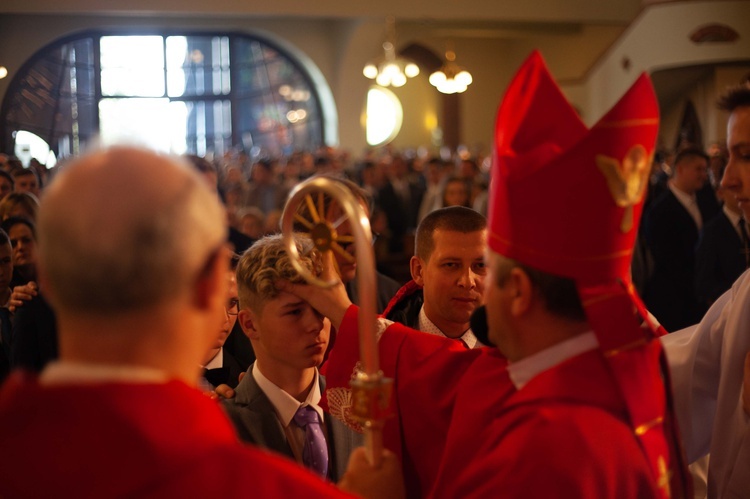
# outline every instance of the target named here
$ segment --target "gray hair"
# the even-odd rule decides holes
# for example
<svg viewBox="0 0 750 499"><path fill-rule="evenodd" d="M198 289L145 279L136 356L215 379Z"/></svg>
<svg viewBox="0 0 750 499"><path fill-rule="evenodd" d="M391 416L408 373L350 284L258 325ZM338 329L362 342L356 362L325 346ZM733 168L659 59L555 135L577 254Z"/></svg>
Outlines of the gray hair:
<svg viewBox="0 0 750 499"><path fill-rule="evenodd" d="M226 238L225 215L217 196L208 189L203 179L184 165L166 157L142 150L118 147L95 153L77 160L65 168L50 185L41 204L38 221L40 264L51 288L55 305L66 310L91 314L129 312L160 304L185 294Z"/></svg>

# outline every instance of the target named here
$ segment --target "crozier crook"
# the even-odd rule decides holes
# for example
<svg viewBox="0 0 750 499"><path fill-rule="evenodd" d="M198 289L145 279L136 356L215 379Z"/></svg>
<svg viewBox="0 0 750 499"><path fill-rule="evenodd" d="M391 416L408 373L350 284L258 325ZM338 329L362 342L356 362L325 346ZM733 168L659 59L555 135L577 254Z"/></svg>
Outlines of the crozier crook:
<svg viewBox="0 0 750 499"><path fill-rule="evenodd" d="M322 287L330 287L336 284L316 277L300 262L300 256L294 241L294 223L303 226L308 231L303 234L311 238L314 246L320 252L334 251L346 258L352 258L339 243L354 243L357 266L358 291L360 299L359 323L360 361L362 368L351 382L352 392L352 416L361 421L365 432L365 442L369 459L375 467L379 467L383 451L382 432L385 419L388 415L392 380L385 378L379 367L378 349L376 333L376 306L377 286L375 262L370 224L365 212L355 197L344 187L333 180L322 177L314 177L300 184L291 191L283 212L281 225L284 243L296 271L305 278L308 283ZM344 215L333 224L326 219L324 195L329 195L340 207ZM352 236L340 236L335 229L346 219L350 221ZM299 214L297 209L305 202L309 219Z"/></svg>

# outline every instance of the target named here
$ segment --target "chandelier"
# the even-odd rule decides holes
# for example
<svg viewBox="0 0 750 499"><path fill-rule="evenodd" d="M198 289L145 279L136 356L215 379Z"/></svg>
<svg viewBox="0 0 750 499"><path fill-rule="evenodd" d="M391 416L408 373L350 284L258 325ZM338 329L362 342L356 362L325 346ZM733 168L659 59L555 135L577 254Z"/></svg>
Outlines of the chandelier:
<svg viewBox="0 0 750 499"><path fill-rule="evenodd" d="M452 50L447 50L445 55L446 61L439 69L431 74L429 78L429 83L437 88L441 93L450 94L464 92L473 80L471 74L462 67L455 63L455 52Z"/></svg>
<svg viewBox="0 0 750 499"><path fill-rule="evenodd" d="M413 78L419 74L419 68L415 63L408 62L403 59L396 56L395 49L395 20L392 16L386 17L386 40L383 44L384 56L379 62L371 62L366 65L363 70L364 76L370 79L374 79L377 84L384 87L390 86L397 87L401 87L406 83L408 78Z"/></svg>

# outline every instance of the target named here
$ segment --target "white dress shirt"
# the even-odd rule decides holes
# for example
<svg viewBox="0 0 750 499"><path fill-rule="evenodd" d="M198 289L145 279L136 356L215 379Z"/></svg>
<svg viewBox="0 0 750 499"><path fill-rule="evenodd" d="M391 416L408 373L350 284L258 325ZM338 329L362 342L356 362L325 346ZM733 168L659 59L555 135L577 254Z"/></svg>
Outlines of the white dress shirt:
<svg viewBox="0 0 750 499"><path fill-rule="evenodd" d="M257 363L253 363L252 375L260 388L274 407L278 419L284 429L288 441L297 461L301 463L305 437L305 430L294 423L293 419L298 409L302 406L307 405L311 407L318 413L321 423L325 421L323 409L319 406L321 398L319 375L316 368L312 386L305 401L301 403L289 394L269 380L264 376ZM326 434L325 425L322 425L324 434Z"/></svg>
<svg viewBox="0 0 750 499"><path fill-rule="evenodd" d="M423 332L440 336L447 337L426 315L423 305L420 311L419 316L418 329ZM462 336L458 338L463 341L466 346L470 349L484 347L469 328Z"/></svg>
<svg viewBox="0 0 750 499"><path fill-rule="evenodd" d="M569 359L598 347L599 343L592 330L564 341L516 362L508 363L508 373L516 389L520 390L537 375L560 364Z"/></svg>
<svg viewBox="0 0 750 499"><path fill-rule="evenodd" d="M670 181L668 183L668 187L675 196L680 204L684 207L693 219L698 229L698 230L702 230L703 222L701 213L697 203L697 199L695 194L689 194L684 192L679 189Z"/></svg>

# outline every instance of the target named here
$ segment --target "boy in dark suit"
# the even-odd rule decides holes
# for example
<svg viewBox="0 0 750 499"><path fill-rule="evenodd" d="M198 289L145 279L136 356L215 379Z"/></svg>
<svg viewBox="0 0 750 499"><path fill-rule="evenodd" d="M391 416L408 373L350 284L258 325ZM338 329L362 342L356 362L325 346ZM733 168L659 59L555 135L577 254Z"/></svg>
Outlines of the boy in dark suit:
<svg viewBox="0 0 750 499"><path fill-rule="evenodd" d="M237 280L240 308L238 319L243 330L250 340L257 358L235 390L237 396L223 403L242 440L278 452L306 466L321 476L333 480L341 478L349 455L360 439L342 423L325 415L319 404L324 388L324 380L318 372L328 345L330 330L330 321L318 313L306 302L289 293L278 290L275 284L281 280L299 283L304 280L292 266L280 235L262 238L243 254L237 267ZM310 255L311 242L299 239L296 246L310 272L320 267Z"/></svg>
<svg viewBox="0 0 750 499"><path fill-rule="evenodd" d="M244 369L229 351L223 347L236 322L239 309L239 303L235 272L232 270L227 273L229 297L225 306L225 320L215 343L207 355L204 365L203 380L207 386L202 387L207 391L213 390L220 385L224 384L234 389L239 381L239 376Z"/></svg>

